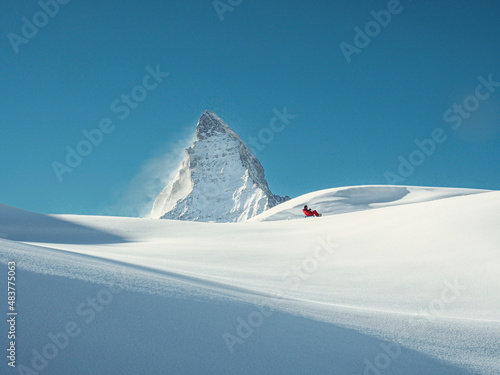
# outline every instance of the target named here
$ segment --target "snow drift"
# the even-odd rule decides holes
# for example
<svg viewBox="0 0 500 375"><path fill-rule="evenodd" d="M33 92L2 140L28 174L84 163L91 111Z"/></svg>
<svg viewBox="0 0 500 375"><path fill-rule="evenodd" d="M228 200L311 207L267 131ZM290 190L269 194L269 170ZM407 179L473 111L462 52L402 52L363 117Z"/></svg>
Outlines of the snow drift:
<svg viewBox="0 0 500 375"><path fill-rule="evenodd" d="M71 215L40 215L0 205L0 264L15 260L18 268L18 365L40 374L165 374L305 374L489 374L499 374L500 294L498 275L500 264L500 192L484 190L365 186L324 190L293 199L244 223L213 223ZM46 349L71 321L79 328L55 357ZM303 219L299 209L304 202L324 213L322 218ZM3 364L2 373L21 373ZM44 236L35 229L42 224L49 234ZM6 277L1 277L0 288L6 291ZM70 241L72 231L79 241Z"/></svg>

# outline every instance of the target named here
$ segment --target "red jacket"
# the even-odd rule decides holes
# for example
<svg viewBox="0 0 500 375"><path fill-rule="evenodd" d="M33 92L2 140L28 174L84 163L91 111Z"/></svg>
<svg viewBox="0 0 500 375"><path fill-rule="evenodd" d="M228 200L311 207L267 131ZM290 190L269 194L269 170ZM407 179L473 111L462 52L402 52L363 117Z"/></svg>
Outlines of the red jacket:
<svg viewBox="0 0 500 375"><path fill-rule="evenodd" d="M311 210L309 209L303 209L303 214L304 212L305 216L313 216L313 214Z"/></svg>

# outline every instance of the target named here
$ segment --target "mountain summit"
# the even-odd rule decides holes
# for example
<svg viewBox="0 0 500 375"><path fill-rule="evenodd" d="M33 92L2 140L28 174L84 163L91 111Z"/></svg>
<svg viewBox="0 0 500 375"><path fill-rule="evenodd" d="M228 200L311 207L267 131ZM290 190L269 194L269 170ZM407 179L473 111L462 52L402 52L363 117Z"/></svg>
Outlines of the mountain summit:
<svg viewBox="0 0 500 375"><path fill-rule="evenodd" d="M186 149L186 156L173 178L158 196L153 205L151 217L156 218L212 222L237 222L249 219L291 198L272 194L264 175L264 169L254 154L241 138L219 117L214 113L207 110L198 121L196 132L196 140L191 147Z"/></svg>

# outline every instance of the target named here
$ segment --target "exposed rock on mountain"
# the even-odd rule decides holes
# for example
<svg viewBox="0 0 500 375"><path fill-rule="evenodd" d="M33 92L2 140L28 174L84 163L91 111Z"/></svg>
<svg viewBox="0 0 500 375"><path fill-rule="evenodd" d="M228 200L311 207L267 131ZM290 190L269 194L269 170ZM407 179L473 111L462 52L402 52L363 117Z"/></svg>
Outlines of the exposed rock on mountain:
<svg viewBox="0 0 500 375"><path fill-rule="evenodd" d="M151 216L155 218L187 220L192 221L235 222L244 221L256 215L289 199L271 193L264 175L264 169L254 154L241 138L220 118L214 113L207 110L200 119L197 125L196 140L193 145L186 150L186 156L177 172L171 181L158 196L153 207Z"/></svg>

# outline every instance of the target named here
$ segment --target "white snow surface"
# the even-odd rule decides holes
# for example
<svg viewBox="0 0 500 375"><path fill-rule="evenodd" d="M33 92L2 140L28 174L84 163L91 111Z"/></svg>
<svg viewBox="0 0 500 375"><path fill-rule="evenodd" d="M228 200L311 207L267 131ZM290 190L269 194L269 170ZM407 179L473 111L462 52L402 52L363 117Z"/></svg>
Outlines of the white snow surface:
<svg viewBox="0 0 500 375"><path fill-rule="evenodd" d="M216 222L238 222L247 220L280 203L287 199L272 194L265 179L263 167L247 145L221 118L211 111L206 111L197 124L196 140L193 145L186 150L186 156L178 170L170 182L155 200L151 214L151 218L175 219L193 221Z"/></svg>
<svg viewBox="0 0 500 375"><path fill-rule="evenodd" d="M18 327L17 370L2 364L2 374L17 374L21 365L31 369L44 364L37 355L72 321L80 329L37 374L369 374L500 374L500 229L500 191L387 186L362 186L331 189L307 194L280 205L245 223L213 223L75 215L40 215L0 204L0 259L5 277L0 277L0 289L7 291L7 261L16 260ZM303 203L323 213L324 217L304 219L301 213ZM0 330L2 337L8 335L6 323ZM5 292L1 311L7 311Z"/></svg>

